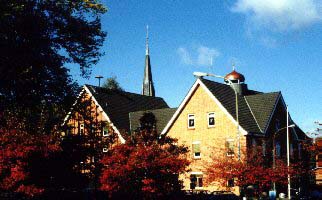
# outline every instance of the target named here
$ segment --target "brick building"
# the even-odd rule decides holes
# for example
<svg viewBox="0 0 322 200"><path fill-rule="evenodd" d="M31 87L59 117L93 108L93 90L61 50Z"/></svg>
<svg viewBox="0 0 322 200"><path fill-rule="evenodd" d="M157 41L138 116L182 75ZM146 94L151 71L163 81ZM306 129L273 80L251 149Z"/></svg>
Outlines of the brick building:
<svg viewBox="0 0 322 200"><path fill-rule="evenodd" d="M186 96L166 126L162 133L172 137L177 138L180 144L184 144L190 148L191 171L180 177L183 179L185 189L189 189L192 182L196 185L196 189L203 190L224 190L216 182L206 185L204 179L208 177L205 168L205 162L211 161L211 156L219 152L224 153L228 156L238 156L250 147L257 146L262 146L266 154L272 154L272 141L275 135L276 152L278 157L282 157L286 156L286 106L281 92L265 93L248 89L244 76L234 70L234 71L226 75L224 84L208 80L202 77L198 77ZM306 139L306 136L296 124L293 128L289 128L290 132L290 151L292 162L302 158L302 148L299 141ZM235 89L237 93L238 103L238 123L236 118ZM289 115L290 125L294 123ZM235 187L233 190L238 193L239 188Z"/></svg>
<svg viewBox="0 0 322 200"><path fill-rule="evenodd" d="M316 185L320 186L321 188L322 186L322 138L320 137L319 137L315 139L315 143L317 146L317 150L318 152L316 156L315 169L315 181Z"/></svg>

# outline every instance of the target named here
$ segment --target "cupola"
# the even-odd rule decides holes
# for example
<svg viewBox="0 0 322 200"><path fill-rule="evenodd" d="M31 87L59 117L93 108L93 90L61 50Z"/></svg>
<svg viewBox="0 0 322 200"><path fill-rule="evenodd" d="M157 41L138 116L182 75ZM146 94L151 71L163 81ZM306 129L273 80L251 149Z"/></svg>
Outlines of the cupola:
<svg viewBox="0 0 322 200"><path fill-rule="evenodd" d="M233 83L243 83L245 80L244 74L243 76L240 72L239 74L235 69L233 71L228 74L223 78L225 78L225 82L228 83L229 83L228 79L229 80Z"/></svg>
<svg viewBox="0 0 322 200"><path fill-rule="evenodd" d="M233 66L233 71L228 74L224 77L224 80L226 84L231 86L238 94L243 95L247 94L248 88L247 89L247 84L243 83L245 82L245 78L242 74L237 72Z"/></svg>

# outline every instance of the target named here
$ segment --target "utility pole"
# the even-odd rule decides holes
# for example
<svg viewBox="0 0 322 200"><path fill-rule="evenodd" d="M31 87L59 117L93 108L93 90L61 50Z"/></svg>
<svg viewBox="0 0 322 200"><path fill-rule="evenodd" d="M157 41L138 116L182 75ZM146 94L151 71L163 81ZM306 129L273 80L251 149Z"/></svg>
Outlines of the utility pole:
<svg viewBox="0 0 322 200"><path fill-rule="evenodd" d="M290 146L289 141L289 117L288 106L286 106L287 116L287 120L286 118L287 122L287 158L288 174L288 198L291 199L291 185L290 174L289 170L290 164L290 151L289 144Z"/></svg>
<svg viewBox="0 0 322 200"><path fill-rule="evenodd" d="M104 78L102 77L104 76L99 75L94 77L97 79L98 79L98 85L100 88L100 79Z"/></svg>

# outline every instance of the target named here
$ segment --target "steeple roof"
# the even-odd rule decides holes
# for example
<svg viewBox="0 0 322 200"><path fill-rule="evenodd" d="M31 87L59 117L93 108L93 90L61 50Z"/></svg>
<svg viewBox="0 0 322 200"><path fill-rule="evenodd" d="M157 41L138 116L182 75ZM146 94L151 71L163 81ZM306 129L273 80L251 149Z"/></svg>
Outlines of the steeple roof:
<svg viewBox="0 0 322 200"><path fill-rule="evenodd" d="M142 95L151 96L155 96L155 91L153 82L152 78L152 74L151 67L149 51L148 38L148 25L147 27L146 44L146 51L145 64L144 75L142 87Z"/></svg>

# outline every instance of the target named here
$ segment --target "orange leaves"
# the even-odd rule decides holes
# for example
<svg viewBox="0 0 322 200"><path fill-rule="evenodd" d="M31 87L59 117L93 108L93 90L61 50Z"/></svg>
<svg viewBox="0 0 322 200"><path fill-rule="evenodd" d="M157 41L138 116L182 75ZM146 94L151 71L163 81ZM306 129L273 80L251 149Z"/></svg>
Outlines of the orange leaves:
<svg viewBox="0 0 322 200"><path fill-rule="evenodd" d="M0 188L6 190L25 193L30 196L41 193L44 190L31 184L27 184L29 176L28 167L28 158L34 153L40 153L44 156L50 152L59 150L58 145L54 143L50 137L41 135L40 136L32 135L28 134L23 131L17 130L6 131L2 130L3 131L0 136L0 178Z"/></svg>
<svg viewBox="0 0 322 200"><path fill-rule="evenodd" d="M105 156L102 160L102 164L105 166L100 177L101 187L102 190L107 191L111 194L124 193L132 197L148 198L163 196L167 195L174 191L180 191L181 187L178 177L179 174L184 172L189 164L188 160L182 155L186 153L187 149L185 147L173 145L173 140L169 138L165 138L160 140L155 132L150 133L143 131L142 132L136 133L132 140L128 140L126 144L117 145L110 151L110 155Z"/></svg>
<svg viewBox="0 0 322 200"><path fill-rule="evenodd" d="M213 157L212 161L207 164L208 180L205 180L210 183L215 181L220 183L223 187L227 187L227 181L233 179L236 186L244 187L250 185L256 185L257 191L262 192L269 189L274 181L276 184L287 185L287 177L289 173L293 177L300 176L308 172L307 168L303 166L301 162L293 163L288 168L286 161L281 159L275 159L275 168L272 164L272 157L267 155L266 156L262 155L261 150L259 149L255 151L245 153L243 154L248 156L239 160L234 157L229 157L225 155L221 156Z"/></svg>

